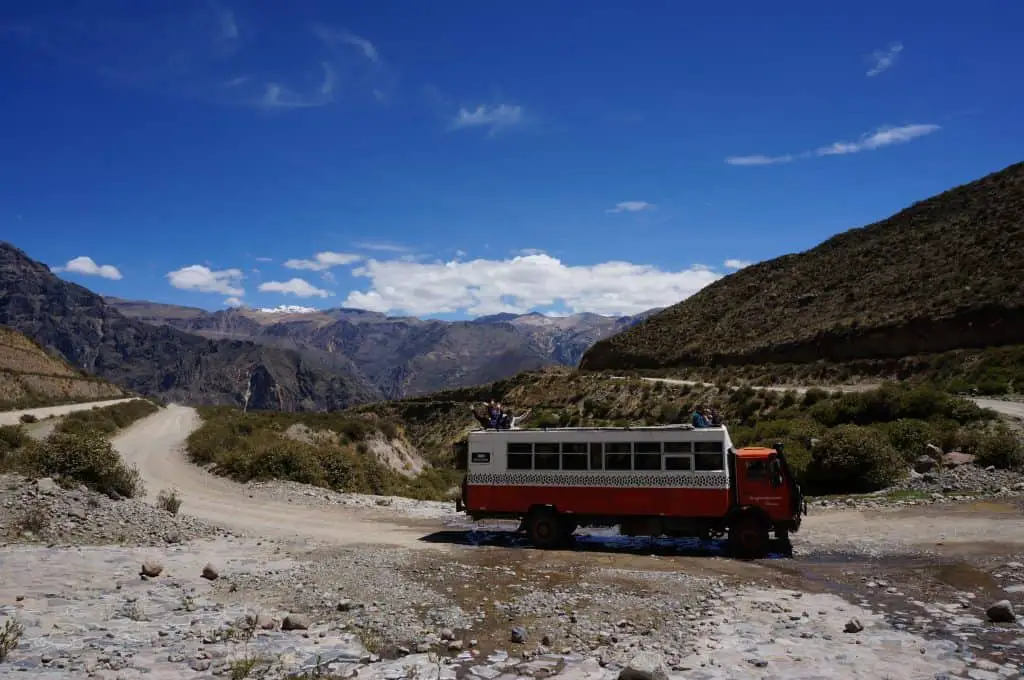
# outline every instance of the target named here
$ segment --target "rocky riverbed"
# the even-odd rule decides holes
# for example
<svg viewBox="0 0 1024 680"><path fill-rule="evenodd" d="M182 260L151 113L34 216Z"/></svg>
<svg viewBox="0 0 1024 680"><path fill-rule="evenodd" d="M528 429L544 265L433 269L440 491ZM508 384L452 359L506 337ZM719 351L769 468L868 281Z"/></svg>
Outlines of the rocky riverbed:
<svg viewBox="0 0 1024 680"><path fill-rule="evenodd" d="M513 535L484 529L471 534L436 523L424 529L425 550L366 545L330 545L231 534L187 517L188 498L178 516L137 501L113 501L84 490L4 476L0 481L4 543L0 548L0 629L0 677L130 679L335 677L511 680L530 677L660 680L664 678L1012 678L1023 672L1024 630L1017 616L1024 600L1024 522L1009 504L1002 511L955 504L887 511L883 533L872 517L849 510L822 510L795 539L797 558L742 562L722 558L715 545L591 536L572 551L533 551ZM987 527L974 542L958 539L925 549L919 541L936 526ZM21 512L32 507L39 532L25 531ZM306 496L298 487L303 502L331 502L333 497Z"/></svg>

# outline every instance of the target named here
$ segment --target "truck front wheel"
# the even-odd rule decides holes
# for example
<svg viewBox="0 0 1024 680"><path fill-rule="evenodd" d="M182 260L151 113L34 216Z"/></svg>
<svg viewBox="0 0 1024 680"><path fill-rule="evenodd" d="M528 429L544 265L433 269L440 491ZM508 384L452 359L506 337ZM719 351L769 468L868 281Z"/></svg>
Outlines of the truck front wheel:
<svg viewBox="0 0 1024 680"><path fill-rule="evenodd" d="M538 548L551 549L559 547L567 538L563 520L553 508L543 508L532 511L526 521L527 534L531 543Z"/></svg>
<svg viewBox="0 0 1024 680"><path fill-rule="evenodd" d="M731 553L736 557L743 559L760 559L767 555L770 541L769 530L765 523L752 513L745 513L736 518L729 528L729 545Z"/></svg>

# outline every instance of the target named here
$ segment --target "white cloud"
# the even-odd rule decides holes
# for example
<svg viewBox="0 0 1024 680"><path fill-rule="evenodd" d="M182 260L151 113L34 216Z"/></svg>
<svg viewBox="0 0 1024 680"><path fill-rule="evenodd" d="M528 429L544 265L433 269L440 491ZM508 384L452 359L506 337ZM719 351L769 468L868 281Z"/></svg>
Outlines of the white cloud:
<svg viewBox="0 0 1024 680"><path fill-rule="evenodd" d="M296 305L281 305L271 308L260 308L260 312L272 314L282 314L311 313L319 311L318 309L311 307Z"/></svg>
<svg viewBox="0 0 1024 680"><path fill-rule="evenodd" d="M902 43L893 43L887 49L874 51L870 57L875 62L871 69L866 72L866 77L874 77L884 72L893 66L899 54L903 49Z"/></svg>
<svg viewBox="0 0 1024 680"><path fill-rule="evenodd" d="M224 38L230 40L236 40L239 36L239 30L232 10L228 9L222 9L218 12L221 31Z"/></svg>
<svg viewBox="0 0 1024 680"><path fill-rule="evenodd" d="M241 298L232 296L224 300L224 304L229 307L240 307L244 306L244 302Z"/></svg>
<svg viewBox="0 0 1024 680"><path fill-rule="evenodd" d="M255 260L259 262L272 262L274 258L266 257L256 257Z"/></svg>
<svg viewBox="0 0 1024 680"><path fill-rule="evenodd" d="M933 124L912 124L898 127L885 127L864 135L856 142L835 142L812 151L806 151L796 154L788 154L780 156L772 156L756 155L725 158L725 162L732 165L747 166L759 166L790 162L794 160L837 155L842 155L878 149L888 146L907 142L940 130L940 126Z"/></svg>
<svg viewBox="0 0 1024 680"><path fill-rule="evenodd" d="M228 296L237 297L244 295L244 289L239 286L244 275L241 270L234 268L223 270L215 271L203 265L192 265L170 272L166 275L173 287L183 290L210 293L217 293Z"/></svg>
<svg viewBox="0 0 1024 680"><path fill-rule="evenodd" d="M608 213L639 212L655 208L654 204L644 201L623 201L625 202L620 202L614 207L607 210Z"/></svg>
<svg viewBox="0 0 1024 680"><path fill-rule="evenodd" d="M340 43L356 48L367 59L375 64L379 64L381 60L378 51L371 41L345 30L336 30L323 25L314 25L311 30L317 38L330 47L335 47Z"/></svg>
<svg viewBox="0 0 1024 680"><path fill-rule="evenodd" d="M840 155L876 149L895 144L904 143L939 130L940 126L931 124L920 124L891 128L884 128L864 136L857 142L836 142L828 146L819 148L815 153L820 156L833 155Z"/></svg>
<svg viewBox="0 0 1024 680"><path fill-rule="evenodd" d="M730 157L726 159L726 163L731 165L746 166L752 166L769 165L781 163L787 163L793 161L793 156L788 154L779 156L754 155L748 156Z"/></svg>
<svg viewBox="0 0 1024 680"><path fill-rule="evenodd" d="M570 266L547 254L540 253L504 260L476 260L423 263L398 260L380 261L372 259L353 271L354 275L370 279L369 291L349 293L343 305L383 312L399 312L418 315L464 311L473 316L505 312L520 313L559 306L573 312L592 312L604 314L630 314L676 303L721 277L720 273L700 265L678 271L665 271L652 266L613 261L587 266Z"/></svg>
<svg viewBox="0 0 1024 680"><path fill-rule="evenodd" d="M475 110L471 111L461 107L451 124L454 129L460 129L478 127L489 127L492 133L499 129L520 123L523 118L523 111L521 106L515 105L502 104L492 107L478 106Z"/></svg>
<svg viewBox="0 0 1024 680"><path fill-rule="evenodd" d="M262 292L296 295L298 297L328 297L334 294L329 291L318 288L306 281L300 278L293 278L285 282L271 281L260 284L257 289Z"/></svg>
<svg viewBox="0 0 1024 680"><path fill-rule="evenodd" d="M303 270L322 271L329 269L332 267L348 265L359 261L363 258L360 255L328 251L324 251L315 254L313 259L289 259L283 264L286 268Z"/></svg>
<svg viewBox="0 0 1024 680"><path fill-rule="evenodd" d="M725 268L735 270L737 270L750 266L753 262L739 259L727 259L723 264Z"/></svg>
<svg viewBox="0 0 1024 680"><path fill-rule="evenodd" d="M119 280L124 278L118 268L112 265L98 265L92 258L85 256L79 256L68 261L65 265L52 268L53 272L61 272L66 271L85 275L98 276L108 279L115 280Z"/></svg>

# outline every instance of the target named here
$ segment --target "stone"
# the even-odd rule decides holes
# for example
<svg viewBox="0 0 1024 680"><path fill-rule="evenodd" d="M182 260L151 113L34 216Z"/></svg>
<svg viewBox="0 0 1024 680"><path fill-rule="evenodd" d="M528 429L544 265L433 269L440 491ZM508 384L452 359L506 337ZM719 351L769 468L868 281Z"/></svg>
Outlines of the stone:
<svg viewBox="0 0 1024 680"><path fill-rule="evenodd" d="M669 672L662 655L651 652L642 652L632 658L628 664L621 670L618 676L618 680L668 680Z"/></svg>
<svg viewBox="0 0 1024 680"><path fill-rule="evenodd" d="M527 638L527 632L525 628L520 626L518 626L511 629L510 640L514 643L521 644L526 642Z"/></svg>
<svg viewBox="0 0 1024 680"><path fill-rule="evenodd" d="M913 466L914 471L920 473L926 473L932 471L936 466L936 461L931 456L923 455L915 459Z"/></svg>
<svg viewBox="0 0 1024 680"><path fill-rule="evenodd" d="M991 605L986 611L989 621L996 623L1012 623L1017 619L1012 605L1009 600L1001 600Z"/></svg>
<svg viewBox="0 0 1024 680"><path fill-rule="evenodd" d="M341 612L345 612L349 611L353 609L355 605L351 599L342 599L337 603L336 607L337 611Z"/></svg>
<svg viewBox="0 0 1024 680"><path fill-rule="evenodd" d="M847 633L858 633L863 631L864 627L862 623L856 618L851 618L845 625L843 630Z"/></svg>
<svg viewBox="0 0 1024 680"><path fill-rule="evenodd" d="M274 630L277 626L277 620L268 614L262 613L256 616L255 625L262 630Z"/></svg>
<svg viewBox="0 0 1024 680"><path fill-rule="evenodd" d="M38 492L48 495L52 495L57 493L61 490L59 486L52 478L44 477L36 481L36 488Z"/></svg>
<svg viewBox="0 0 1024 680"><path fill-rule="evenodd" d="M219 571L217 567L212 563L207 563L203 568L201 573L202 577L208 580L216 580L219 576Z"/></svg>
<svg viewBox="0 0 1024 680"><path fill-rule="evenodd" d="M958 466L973 464L976 460L976 456L960 452L951 452L943 455L942 460L943 464L947 467L960 467Z"/></svg>
<svg viewBox="0 0 1024 680"><path fill-rule="evenodd" d="M281 626L281 629L286 631L297 630L306 630L311 626L308 618L301 614L288 614L284 619Z"/></svg>
<svg viewBox="0 0 1024 680"><path fill-rule="evenodd" d="M147 577L154 578L160 575L163 570L163 566L160 562L153 560L147 560L141 564L140 575Z"/></svg>

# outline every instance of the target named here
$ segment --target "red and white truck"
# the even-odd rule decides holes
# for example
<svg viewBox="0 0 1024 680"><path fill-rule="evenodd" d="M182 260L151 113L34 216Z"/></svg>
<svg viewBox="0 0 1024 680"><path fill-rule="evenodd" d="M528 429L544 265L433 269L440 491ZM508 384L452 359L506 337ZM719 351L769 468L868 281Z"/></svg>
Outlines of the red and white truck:
<svg viewBox="0 0 1024 680"><path fill-rule="evenodd" d="M622 535L712 538L728 534L730 550L736 557L757 558L768 554L772 532L788 549L790 532L797 532L808 508L780 444L772 448L734 448L726 426L695 428L687 424L631 428L609 427L485 430L472 431L460 455L460 466L466 471L456 509L475 519L517 519L536 547L555 548L567 543L578 526L619 526Z"/></svg>

